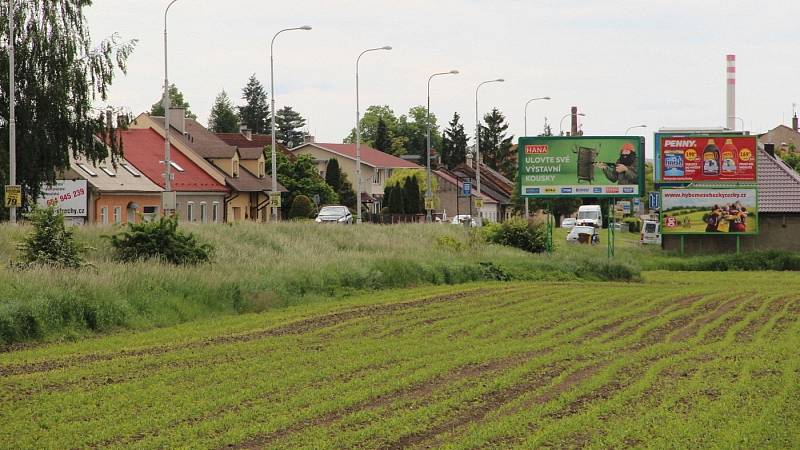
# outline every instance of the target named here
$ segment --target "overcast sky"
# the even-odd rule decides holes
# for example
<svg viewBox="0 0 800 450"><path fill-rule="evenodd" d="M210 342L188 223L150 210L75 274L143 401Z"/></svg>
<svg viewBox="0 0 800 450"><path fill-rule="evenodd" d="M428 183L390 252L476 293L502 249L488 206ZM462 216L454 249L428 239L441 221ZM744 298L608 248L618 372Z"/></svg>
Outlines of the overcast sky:
<svg viewBox="0 0 800 450"><path fill-rule="evenodd" d="M427 77L433 73L457 68L462 74L436 78L432 85L432 111L443 124L457 111L463 118L471 136L475 120L475 87L479 81L502 77L507 81L481 87L480 114L496 106L508 117L513 135L523 135L523 105L530 97L551 96L552 100L531 103L528 113L528 134L539 134L546 116L558 134L560 120L573 104L586 114L582 124L586 135L620 135L631 125L647 124L648 148L658 127L693 126L725 126L725 54L737 54L737 113L747 128L758 133L790 120L793 102L800 102L800 60L797 56L800 1L771 1L651 0L647 1L427 0L384 1L322 0L265 1L261 0L178 0L169 12L169 76L182 92L201 122L205 123L215 96L223 89L240 105L241 89L253 72L269 90L269 41L279 29L309 24L314 30L282 33L276 42L275 67L277 106L291 105L308 120L308 130L321 142L340 142L355 124L355 59L363 49L391 44L393 51L368 53L361 61L361 105L389 104L397 115L425 102ZM129 73L114 83L109 103L128 108L134 115L147 110L159 99L163 81L163 16L168 0L98 0L86 11L91 33L96 41L114 32L140 41L129 62Z"/></svg>

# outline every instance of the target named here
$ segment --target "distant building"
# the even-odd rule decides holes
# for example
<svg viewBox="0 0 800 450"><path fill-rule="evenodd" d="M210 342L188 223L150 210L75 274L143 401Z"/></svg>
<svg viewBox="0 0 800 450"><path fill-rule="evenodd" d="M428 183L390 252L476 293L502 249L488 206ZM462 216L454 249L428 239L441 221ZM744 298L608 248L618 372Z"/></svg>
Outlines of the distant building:
<svg viewBox="0 0 800 450"><path fill-rule="evenodd" d="M437 179L437 189L434 195L438 198L437 213L441 213L445 217L449 218L459 215L469 215L477 217L478 213L478 209L475 203L475 199L479 197L475 188L475 180L466 178L461 178L454 173L445 169L441 168L433 171ZM481 194L480 197L484 203L483 211L497 211L497 201L485 194ZM465 183L470 183L470 195L467 196L463 194Z"/></svg>
<svg viewBox="0 0 800 450"><path fill-rule="evenodd" d="M481 164L481 194L491 199L491 202L485 202L481 212L483 218L489 221L501 222L510 218L513 214L513 207L512 198L515 188L515 183L509 180L500 173L489 167L485 164ZM476 182L473 187L477 192L477 175L473 161L469 158L468 161L457 166L450 171L457 176L471 179Z"/></svg>
<svg viewBox="0 0 800 450"><path fill-rule="evenodd" d="M793 126L789 127L784 125L780 125L765 133L758 136L758 139L761 144L774 144L776 150L791 151L800 152L800 132L798 132L798 119L795 115L793 118Z"/></svg>

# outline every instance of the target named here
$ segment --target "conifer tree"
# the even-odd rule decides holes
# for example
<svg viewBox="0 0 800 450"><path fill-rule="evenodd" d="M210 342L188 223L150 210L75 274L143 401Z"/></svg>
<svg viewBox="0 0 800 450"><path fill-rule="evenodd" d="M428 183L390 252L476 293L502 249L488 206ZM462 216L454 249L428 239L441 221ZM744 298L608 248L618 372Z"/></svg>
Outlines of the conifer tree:
<svg viewBox="0 0 800 450"><path fill-rule="evenodd" d="M276 124L276 141L290 148L302 144L305 134L301 129L305 126L306 122L304 118L299 113L295 111L290 106L287 106L277 111L275 118Z"/></svg>
<svg viewBox="0 0 800 450"><path fill-rule="evenodd" d="M483 162L489 167L501 173L510 179L514 180L516 169L516 156L513 151L513 135L507 135L508 124L505 120L505 116L495 107L492 111L484 116L485 126L480 126L481 134L480 149Z"/></svg>
<svg viewBox="0 0 800 450"><path fill-rule="evenodd" d="M446 167L451 169L456 166L466 161L466 157L469 139L465 132L464 126L460 121L460 115L455 112L453 118L449 123L449 127L444 130L442 140L442 164Z"/></svg>
<svg viewBox="0 0 800 450"><path fill-rule="evenodd" d="M231 101L226 92L224 90L217 95L209 117L209 130L218 133L234 133L238 131L238 125L239 119L235 112Z"/></svg>
<svg viewBox="0 0 800 450"><path fill-rule="evenodd" d="M242 91L242 98L246 105L238 107L241 122L250 130L254 133L259 134L265 134L269 133L270 127L270 113L268 104L266 91L253 73Z"/></svg>

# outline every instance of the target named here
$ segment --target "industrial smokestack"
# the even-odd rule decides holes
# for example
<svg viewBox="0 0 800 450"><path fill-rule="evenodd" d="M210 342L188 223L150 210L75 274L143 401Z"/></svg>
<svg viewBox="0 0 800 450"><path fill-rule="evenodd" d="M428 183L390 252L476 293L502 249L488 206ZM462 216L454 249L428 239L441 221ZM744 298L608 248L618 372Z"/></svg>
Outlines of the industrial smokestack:
<svg viewBox="0 0 800 450"><path fill-rule="evenodd" d="M576 106L572 106L574 107L571 107L571 136L576 136L578 133L578 110Z"/></svg>
<svg viewBox="0 0 800 450"><path fill-rule="evenodd" d="M726 115L726 128L732 130L736 130L735 93L736 71L736 57L732 54L726 55L727 64Z"/></svg>

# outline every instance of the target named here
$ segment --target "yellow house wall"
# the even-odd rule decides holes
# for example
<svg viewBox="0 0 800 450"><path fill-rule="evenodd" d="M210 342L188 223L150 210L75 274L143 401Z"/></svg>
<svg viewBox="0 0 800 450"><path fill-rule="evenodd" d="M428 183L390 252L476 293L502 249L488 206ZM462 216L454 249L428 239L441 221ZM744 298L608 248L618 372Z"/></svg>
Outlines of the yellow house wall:
<svg viewBox="0 0 800 450"><path fill-rule="evenodd" d="M263 158L258 160L240 160L240 165L245 168L252 173L257 176L259 176L259 161L263 161Z"/></svg>
<svg viewBox="0 0 800 450"><path fill-rule="evenodd" d="M238 221L250 220L250 210L249 193L238 193L238 196L229 201L227 207L227 222L235 222L234 208L240 208L240 216Z"/></svg>
<svg viewBox="0 0 800 450"><path fill-rule="evenodd" d="M296 150L294 154L301 155L310 155L315 159L323 161L316 164L319 173L326 171L327 160L333 158L337 159L342 172L346 174L348 179L353 184L354 190L356 187L356 164L354 160L319 148L308 145ZM375 168L362 163L362 186L366 192L372 195L383 195L383 184L372 184L373 175ZM382 182L386 181L382 176Z"/></svg>

